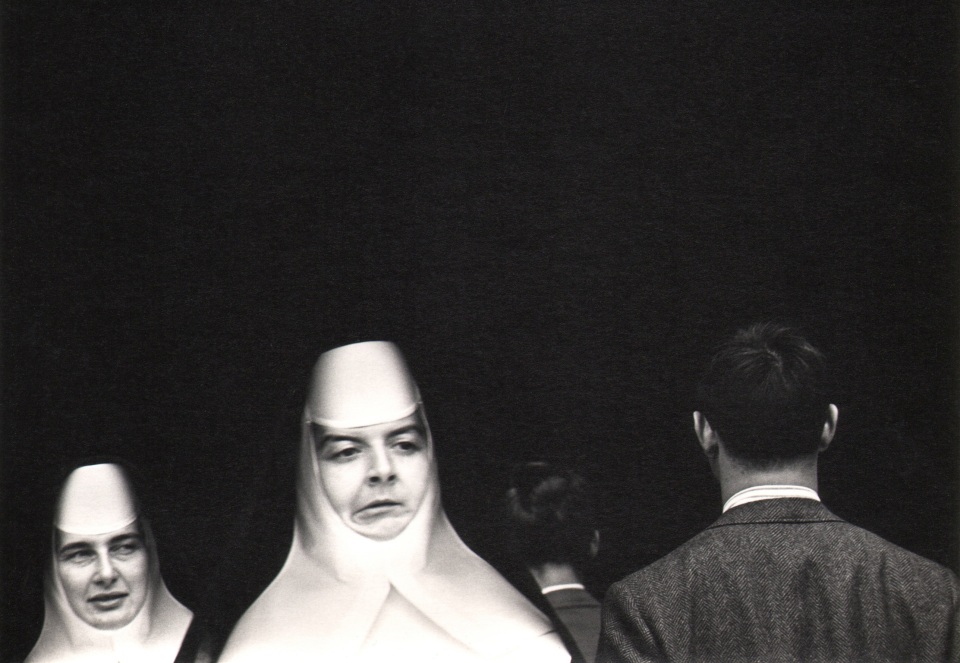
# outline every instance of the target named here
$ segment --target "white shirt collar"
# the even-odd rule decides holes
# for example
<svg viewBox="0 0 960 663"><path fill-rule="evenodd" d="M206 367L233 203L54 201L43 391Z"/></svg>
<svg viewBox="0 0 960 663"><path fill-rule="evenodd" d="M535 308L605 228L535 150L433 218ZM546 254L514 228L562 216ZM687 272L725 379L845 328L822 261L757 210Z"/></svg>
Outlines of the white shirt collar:
<svg viewBox="0 0 960 663"><path fill-rule="evenodd" d="M585 590L584 585L579 583L568 583L564 584L559 584L547 586L542 588L540 592L545 595L552 592L570 589L578 589Z"/></svg>
<svg viewBox="0 0 960 663"><path fill-rule="evenodd" d="M727 500L723 507L723 513L734 507L756 501L772 499L795 498L809 499L820 501L817 492L807 487L792 485L760 485L744 489L736 493Z"/></svg>

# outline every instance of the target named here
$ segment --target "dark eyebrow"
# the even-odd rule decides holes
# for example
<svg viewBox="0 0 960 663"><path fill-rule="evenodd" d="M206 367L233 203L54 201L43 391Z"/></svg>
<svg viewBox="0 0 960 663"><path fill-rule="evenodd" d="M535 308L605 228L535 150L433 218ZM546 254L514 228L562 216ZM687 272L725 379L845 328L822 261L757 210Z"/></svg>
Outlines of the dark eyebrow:
<svg viewBox="0 0 960 663"><path fill-rule="evenodd" d="M131 539L139 543L143 543L143 537L138 533L130 532L113 537L109 540L108 545L114 545L125 542Z"/></svg>
<svg viewBox="0 0 960 663"><path fill-rule="evenodd" d="M318 438L316 434L318 431L322 432L323 428L319 425L313 422L314 430L314 438L317 450L321 450L325 445L331 442L351 442L357 444L364 445L368 444L362 438L340 434L323 434ZM411 423L411 424L391 432L387 437L392 438L413 431L424 437L426 436L424 428L418 423Z"/></svg>
<svg viewBox="0 0 960 663"><path fill-rule="evenodd" d="M318 450L328 443L333 442L352 442L356 444L367 445L362 439L346 435L331 435L323 435L319 440L317 444Z"/></svg>
<svg viewBox="0 0 960 663"><path fill-rule="evenodd" d="M323 426L315 422L311 422L311 434L315 448L319 451L328 443L337 440L341 440L359 442L348 436L325 434L325 430Z"/></svg>
<svg viewBox="0 0 960 663"><path fill-rule="evenodd" d="M59 549L58 554L62 554L80 550L91 549L93 548L89 543L81 541L82 542L76 542L65 545Z"/></svg>
<svg viewBox="0 0 960 663"><path fill-rule="evenodd" d="M425 436L425 433L421 426L417 424L411 424L395 431L391 432L388 437L392 438L397 436L411 432L415 432L422 436Z"/></svg>

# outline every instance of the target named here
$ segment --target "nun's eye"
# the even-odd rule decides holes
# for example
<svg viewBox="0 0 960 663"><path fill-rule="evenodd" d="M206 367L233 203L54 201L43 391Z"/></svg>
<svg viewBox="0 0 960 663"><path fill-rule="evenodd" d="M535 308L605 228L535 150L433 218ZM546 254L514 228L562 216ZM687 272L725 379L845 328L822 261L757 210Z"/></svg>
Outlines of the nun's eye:
<svg viewBox="0 0 960 663"><path fill-rule="evenodd" d="M111 547L111 553L116 556L121 557L127 557L139 551L141 548L140 542L134 539L128 539Z"/></svg>
<svg viewBox="0 0 960 663"><path fill-rule="evenodd" d="M61 553L60 558L62 561L76 564L84 564L94 559L95 555L92 549L86 548L76 548L65 551Z"/></svg>
<svg viewBox="0 0 960 663"><path fill-rule="evenodd" d="M353 444L341 446L329 443L322 457L326 460L337 462L343 462L350 461L361 453L361 449Z"/></svg>
<svg viewBox="0 0 960 663"><path fill-rule="evenodd" d="M424 442L418 437L411 437L398 440L392 444L393 448L404 454L410 454L418 452L424 448Z"/></svg>

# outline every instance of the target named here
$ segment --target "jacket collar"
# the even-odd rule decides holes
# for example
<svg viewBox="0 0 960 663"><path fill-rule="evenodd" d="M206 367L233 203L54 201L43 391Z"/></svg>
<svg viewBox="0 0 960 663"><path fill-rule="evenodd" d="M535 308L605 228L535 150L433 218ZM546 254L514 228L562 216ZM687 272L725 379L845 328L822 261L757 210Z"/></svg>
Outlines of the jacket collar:
<svg viewBox="0 0 960 663"><path fill-rule="evenodd" d="M721 515L708 529L732 525L749 524L840 522L845 522L832 513L821 503L814 500L799 498L782 498L756 501L741 505L730 509Z"/></svg>

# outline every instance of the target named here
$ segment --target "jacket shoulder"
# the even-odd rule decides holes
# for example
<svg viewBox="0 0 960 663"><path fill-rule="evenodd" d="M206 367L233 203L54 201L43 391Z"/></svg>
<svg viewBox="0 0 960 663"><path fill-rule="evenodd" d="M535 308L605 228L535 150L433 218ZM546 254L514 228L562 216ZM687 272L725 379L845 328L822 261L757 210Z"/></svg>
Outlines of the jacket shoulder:
<svg viewBox="0 0 960 663"><path fill-rule="evenodd" d="M865 529L829 514L831 519L818 522L794 523L733 523L735 527L722 518L659 559L613 583L608 591L609 596L637 595L687 584L694 577L745 564L744 551L751 553L777 538L777 528L791 528L795 525L813 525L792 532L799 542L798 546L780 550L784 555L801 557L811 555L820 558L826 566L831 566L833 559L837 567L869 566L883 569L892 582L908 588L912 585L935 588L933 593L948 593L952 602L960 603L960 582L954 572L942 565L899 546Z"/></svg>

